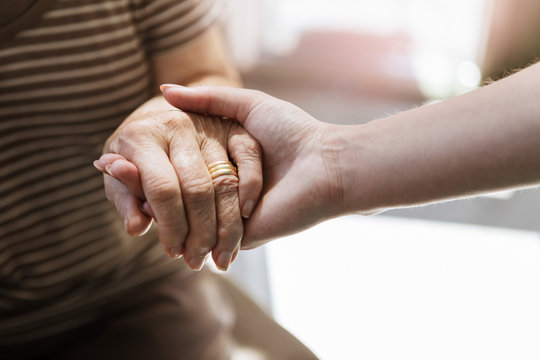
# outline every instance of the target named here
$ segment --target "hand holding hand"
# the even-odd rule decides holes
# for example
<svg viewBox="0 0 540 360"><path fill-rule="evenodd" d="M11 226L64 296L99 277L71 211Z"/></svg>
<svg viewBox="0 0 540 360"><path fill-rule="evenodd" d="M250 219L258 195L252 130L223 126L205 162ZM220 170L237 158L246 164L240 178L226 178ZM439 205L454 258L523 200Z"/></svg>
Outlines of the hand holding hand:
<svg viewBox="0 0 540 360"><path fill-rule="evenodd" d="M190 268L200 269L208 253L212 251L214 260L219 268L226 269L239 249L243 232L242 215L248 216L257 201L262 185L260 146L241 126L232 121L202 115L188 114L170 106L161 98L155 98L146 103L129 116L107 141L104 150L105 155L94 164L105 173L105 188L108 199L114 204L124 220L126 230L133 235L140 235L149 227L153 217L157 222L160 241L166 252L174 258L183 255ZM217 161L229 160L229 157L237 164L239 176L225 175L212 179L207 166Z"/></svg>
<svg viewBox="0 0 540 360"><path fill-rule="evenodd" d="M263 194L254 212L245 225L242 248L253 248L276 237L302 230L329 217L338 215L343 202L341 176L336 166L337 155L341 144L334 140L334 126L318 121L294 105L257 91L222 87L208 87L192 88L164 85L162 89L164 97L169 103L183 110L229 117L238 120L250 134L258 140L263 150L263 167L264 185Z"/></svg>

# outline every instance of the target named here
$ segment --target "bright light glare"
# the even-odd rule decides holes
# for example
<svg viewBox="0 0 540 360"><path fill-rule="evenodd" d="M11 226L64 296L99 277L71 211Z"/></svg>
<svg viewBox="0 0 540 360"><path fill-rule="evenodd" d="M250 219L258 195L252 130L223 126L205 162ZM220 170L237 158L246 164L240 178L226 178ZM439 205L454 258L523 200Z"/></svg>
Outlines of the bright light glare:
<svg viewBox="0 0 540 360"><path fill-rule="evenodd" d="M276 241L269 245L270 275L277 319L323 359L412 359L416 360L449 359L471 360L484 359L510 359L531 360L540 358L540 249L538 233L378 216L367 218L352 216L324 223L306 232Z"/></svg>
<svg viewBox="0 0 540 360"><path fill-rule="evenodd" d="M477 65L470 61L464 61L460 63L457 72L457 77L459 82L462 86L466 88L473 89L479 86L481 81L481 72Z"/></svg>
<svg viewBox="0 0 540 360"><path fill-rule="evenodd" d="M302 35L313 30L357 32L391 36L399 34L411 40L413 67L424 95L430 98L444 98L465 92L477 86L479 73L474 70L472 60L480 60L482 45L485 38L485 21L489 18L490 0L374 0L265 0L266 8L263 36L263 46L269 54L285 55L290 52L294 51Z"/></svg>

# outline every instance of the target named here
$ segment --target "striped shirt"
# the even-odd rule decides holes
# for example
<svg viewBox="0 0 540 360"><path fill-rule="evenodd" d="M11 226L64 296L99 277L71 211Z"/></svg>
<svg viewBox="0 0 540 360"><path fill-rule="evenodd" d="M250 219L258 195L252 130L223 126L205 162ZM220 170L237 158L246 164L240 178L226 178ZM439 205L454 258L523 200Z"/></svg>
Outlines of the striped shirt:
<svg viewBox="0 0 540 360"><path fill-rule="evenodd" d="M152 81L149 60L153 54L181 46L201 33L215 21L218 9L212 0L69 0L7 1L13 7L6 6L5 0L1 6L13 13L10 21L0 18L0 345L21 344L73 329L93 320L107 302L135 288L182 269L181 263L168 260L158 247L154 230L142 238L132 238L125 234L120 218L104 196L102 177L92 166L92 161L99 157L104 141L132 111L152 95Z"/></svg>

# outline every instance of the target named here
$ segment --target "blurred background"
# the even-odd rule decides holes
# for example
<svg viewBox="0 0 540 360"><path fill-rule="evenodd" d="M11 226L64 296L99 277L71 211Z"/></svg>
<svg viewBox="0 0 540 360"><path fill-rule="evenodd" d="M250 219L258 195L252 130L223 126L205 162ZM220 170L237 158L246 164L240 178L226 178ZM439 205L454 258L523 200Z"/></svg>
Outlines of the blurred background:
<svg viewBox="0 0 540 360"><path fill-rule="evenodd" d="M496 194L430 206L391 211L372 217L351 216L326 222L306 232L278 240L263 249L242 253L230 274L282 323L323 359L540 359L540 242L539 191L530 189ZM241 70L245 87L258 89L295 103L322 121L346 124L357 124L473 90L485 82L500 78L535 61L540 55L540 1L530 0L226 0L227 8L223 21L233 56Z"/></svg>

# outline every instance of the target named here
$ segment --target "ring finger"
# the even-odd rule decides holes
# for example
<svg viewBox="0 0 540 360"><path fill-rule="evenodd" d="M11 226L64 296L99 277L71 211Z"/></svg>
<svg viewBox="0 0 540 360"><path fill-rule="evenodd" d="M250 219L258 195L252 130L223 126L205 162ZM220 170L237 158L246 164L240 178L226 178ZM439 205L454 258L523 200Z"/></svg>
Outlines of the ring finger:
<svg viewBox="0 0 540 360"><path fill-rule="evenodd" d="M211 151L203 151L203 155L207 164L209 172L211 176L214 188L217 223L217 243L212 252L213 259L217 267L222 270L227 270L234 254L239 249L243 231L243 224L240 209L238 193L239 180L235 167L229 162L227 153L223 147L216 144Z"/></svg>

